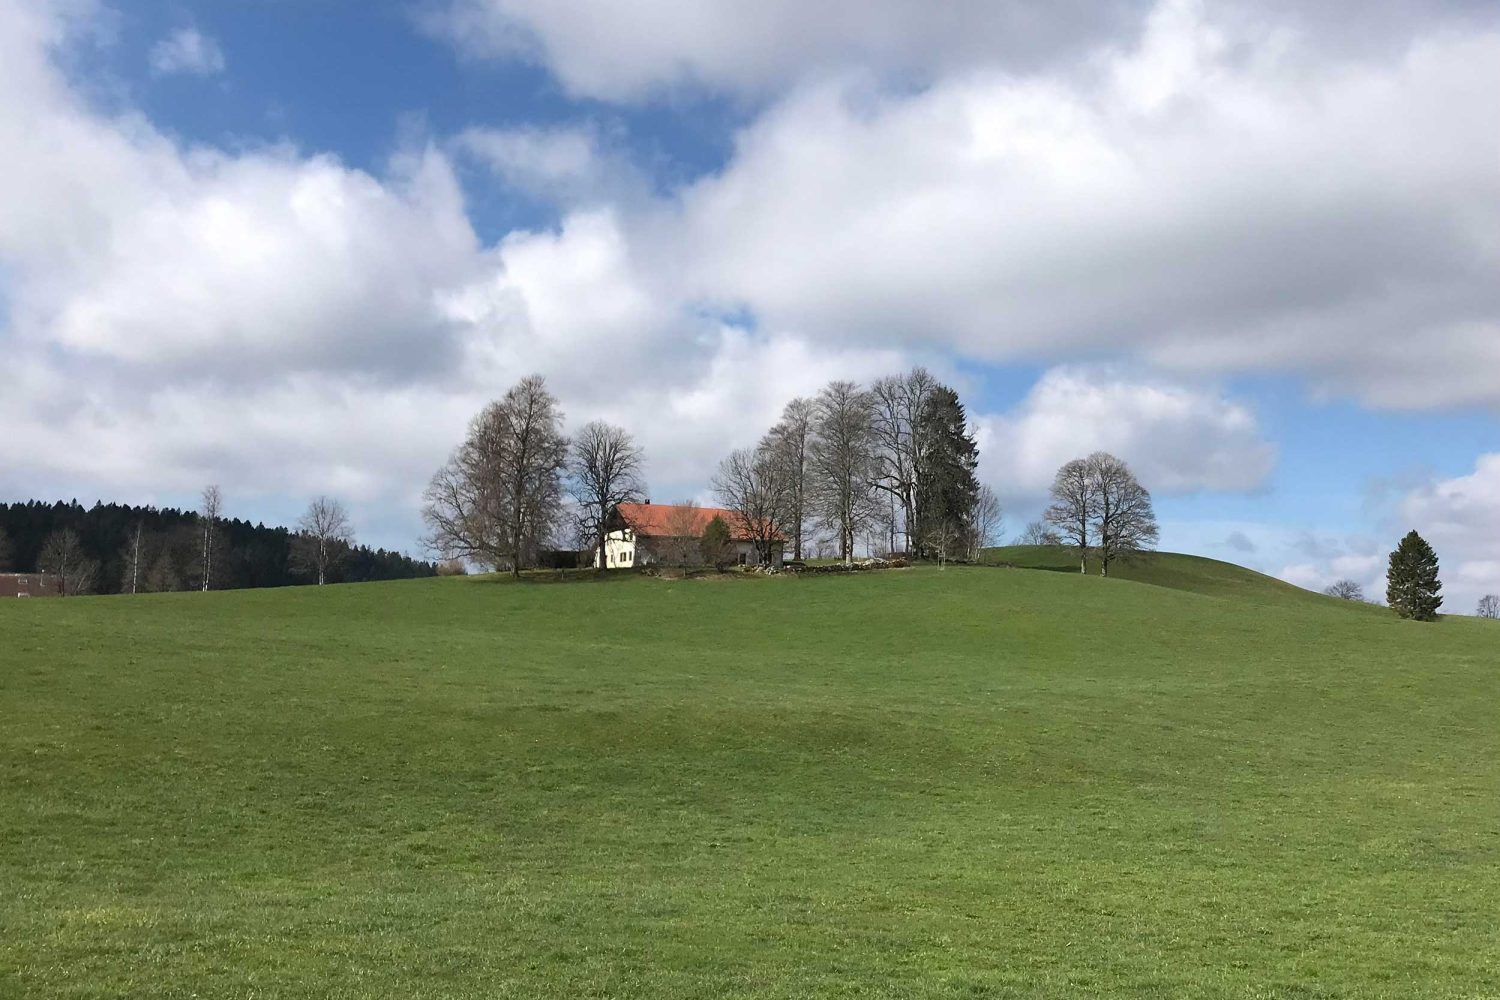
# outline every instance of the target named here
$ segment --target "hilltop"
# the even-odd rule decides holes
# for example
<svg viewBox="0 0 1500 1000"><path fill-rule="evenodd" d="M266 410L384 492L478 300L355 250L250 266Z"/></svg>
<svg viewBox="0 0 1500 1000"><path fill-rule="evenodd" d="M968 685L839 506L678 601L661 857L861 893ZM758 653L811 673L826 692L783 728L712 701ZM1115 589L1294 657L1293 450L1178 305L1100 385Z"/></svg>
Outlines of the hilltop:
<svg viewBox="0 0 1500 1000"><path fill-rule="evenodd" d="M1199 556L1166 552L1150 552L1124 559L1111 566L1111 578L1219 597L1267 603L1326 603L1330 598L1236 564ZM984 550L982 562L990 565L1078 574L1079 568L1076 551L1060 546L1008 546ZM1089 572L1097 575L1098 565L1090 562Z"/></svg>
<svg viewBox="0 0 1500 1000"><path fill-rule="evenodd" d="M710 583L628 577L559 587L478 577L313 588L16 602L0 606L0 845L0 991L34 997L129 995L412 997L1406 997L1483 995L1500 963L1492 916L1500 911L1496 627L1466 618L1425 625L1235 574L1212 562L1165 556L1136 581L984 566Z"/></svg>

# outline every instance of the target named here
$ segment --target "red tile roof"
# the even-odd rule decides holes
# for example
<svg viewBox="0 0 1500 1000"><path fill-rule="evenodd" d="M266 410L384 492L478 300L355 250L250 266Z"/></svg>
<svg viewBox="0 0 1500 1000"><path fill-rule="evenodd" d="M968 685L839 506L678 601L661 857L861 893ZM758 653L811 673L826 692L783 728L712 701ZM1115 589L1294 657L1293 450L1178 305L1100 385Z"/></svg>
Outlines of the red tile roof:
<svg viewBox="0 0 1500 1000"><path fill-rule="evenodd" d="M627 503L618 505L619 515L637 535L649 537L700 537L714 516L721 516L730 529L731 538L735 540L752 540L747 524L739 513L726 509L707 507L685 507L680 505ZM772 538L783 541L780 530L773 530Z"/></svg>

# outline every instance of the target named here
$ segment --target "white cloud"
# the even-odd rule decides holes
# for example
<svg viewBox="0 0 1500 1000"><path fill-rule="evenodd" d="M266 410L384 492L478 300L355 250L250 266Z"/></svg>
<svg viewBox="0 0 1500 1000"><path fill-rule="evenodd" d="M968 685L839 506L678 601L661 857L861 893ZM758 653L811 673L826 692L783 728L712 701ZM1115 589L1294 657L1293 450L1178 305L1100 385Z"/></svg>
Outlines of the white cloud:
<svg viewBox="0 0 1500 1000"><path fill-rule="evenodd" d="M511 188L548 201L571 205L634 201L648 197L645 182L625 155L615 151L602 131L592 127L564 126L560 127L521 127L504 129L472 127L457 135L452 145L459 154L485 166Z"/></svg>
<svg viewBox="0 0 1500 1000"><path fill-rule="evenodd" d="M698 488L723 450L757 435L789 395L836 373L867 373L890 352L819 348L793 337L740 330L696 309L649 263L651 255L610 206L569 212L555 231L514 233L488 248L475 237L447 154L421 146L399 154L382 177L279 146L228 152L178 143L138 116L104 117L80 98L48 57L68 36L63 15L0 2L0 145L0 273L4 279L0 334L7 388L0 398L0 492L8 496L74 495L171 502L213 479L231 496L286 507L278 498L331 490L379 510L399 509L406 531L389 542L411 544L419 491L482 403L531 370L546 372L574 422L605 415L636 429L651 450L653 479L669 495ZM567 156L532 160L566 175Z"/></svg>
<svg viewBox="0 0 1500 1000"><path fill-rule="evenodd" d="M1020 67L1035 66L1120 31L1129 31L1146 5L1142 0L1062 0L1042 6L1015 0L955 0L939 5L901 0L828 0L813 5L790 0L649 0L628 4L600 0L560 3L549 0L446 0L424 18L429 28L470 54L529 58L545 64L572 93L611 100L637 100L683 86L756 94L774 92L807 75L878 64L891 72L918 75L998 60Z"/></svg>
<svg viewBox="0 0 1500 1000"><path fill-rule="evenodd" d="M614 101L643 101L686 88L753 97L780 93L808 79L853 70L908 86L982 66L1023 73L1073 63L1104 42L1135 39L1157 5L1147 0L1055 0L1044 5L1017 0L826 0L813 4L787 0L642 0L629 4L603 0L432 0L422 20L428 29L473 57L525 58L544 65L574 94ZM1262 31L1267 24L1308 44L1365 57L1386 56L1403 46L1418 26L1440 23L1460 31L1487 18L1483 0L1213 0L1201 4L1238 31Z"/></svg>
<svg viewBox="0 0 1500 1000"><path fill-rule="evenodd" d="M738 136L731 163L683 194L676 245L696 295L748 308L770 325L829 340L908 344L918 338L980 359L1042 361L1120 353L1184 372L1293 372L1328 390L1400 407L1500 404L1500 187L1500 138L1486 94L1500 91L1500 24L1466 34L1421 33L1398 55L1382 61L1333 59L1272 31L1254 32L1208 18L1191 4L1167 2L1158 7L1139 46L1101 50L1089 74L1020 76L984 68L951 74L918 91L890 93L840 81L803 85L768 110Z"/></svg>
<svg viewBox="0 0 1500 1000"><path fill-rule="evenodd" d="M722 170L669 198L654 199L605 133L593 128L468 129L449 142L406 149L381 172L279 146L225 150L182 144L138 114L96 112L52 62L81 3L52 8L0 0L0 304L8 390L0 400L0 488L14 493L191 489L203 478L222 479L232 495L333 489L405 509L478 404L527 371L545 371L575 421L600 415L632 426L650 449L655 493L693 492L727 448L754 440L786 399L835 375L862 378L921 359L1025 360L1054 366L1015 412L989 418L986 466L998 484L1037 491L1061 461L1098 446L1120 452L1158 493L1257 489L1274 460L1251 411L1203 385L1201 372L1282 371L1392 407L1499 403L1500 142L1485 95L1500 88L1500 30L1482 18L1469 33L1413 29L1399 47L1343 58L1238 8L1132 4L962 5L945 10L891 1L825 6L653 3L592 9L506 0L447 7L448 17L474 17L472 39L543 59L572 91L628 100L690 82L765 99ZM453 163L483 163L510 186L561 205L558 225L485 244L474 233Z"/></svg>
<svg viewBox="0 0 1500 1000"><path fill-rule="evenodd" d="M1096 450L1112 452L1127 461L1147 488L1159 494L1183 494L1201 490L1250 491L1261 487L1274 466L1275 449L1265 441L1251 410L1215 392L1167 380L1108 369L1065 367L1047 371L1013 413L977 417L984 476L1004 492L1032 496L1044 494L1061 464Z"/></svg>
<svg viewBox="0 0 1500 1000"><path fill-rule="evenodd" d="M149 54L149 63L152 73L157 76L179 75L212 76L223 72L227 65L220 44L191 26L178 29L155 44Z"/></svg>
<svg viewBox="0 0 1500 1000"><path fill-rule="evenodd" d="M1398 530L1416 529L1431 543L1439 555L1445 598L1445 612L1471 614L1481 595L1500 592L1500 452L1479 456L1472 472L1464 476L1435 480L1414 490L1397 504Z"/></svg>

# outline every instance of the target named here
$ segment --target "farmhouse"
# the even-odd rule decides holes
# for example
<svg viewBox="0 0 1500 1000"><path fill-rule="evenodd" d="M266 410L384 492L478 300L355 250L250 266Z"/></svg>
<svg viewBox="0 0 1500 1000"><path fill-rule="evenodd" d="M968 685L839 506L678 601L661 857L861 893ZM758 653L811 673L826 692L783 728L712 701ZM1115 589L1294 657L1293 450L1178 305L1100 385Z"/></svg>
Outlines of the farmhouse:
<svg viewBox="0 0 1500 1000"><path fill-rule="evenodd" d="M0 598L17 597L50 596L50 597L63 596L63 582L61 577L40 573L24 574L0 573Z"/></svg>
<svg viewBox="0 0 1500 1000"><path fill-rule="evenodd" d="M753 534L742 515L727 509L682 505L620 503L611 519L605 541L605 568L627 568L657 564L684 564L702 562L698 543L713 517L721 517L730 530L729 562L741 565L756 565L762 561ZM779 568L783 561L784 540L779 531L771 529L770 565Z"/></svg>

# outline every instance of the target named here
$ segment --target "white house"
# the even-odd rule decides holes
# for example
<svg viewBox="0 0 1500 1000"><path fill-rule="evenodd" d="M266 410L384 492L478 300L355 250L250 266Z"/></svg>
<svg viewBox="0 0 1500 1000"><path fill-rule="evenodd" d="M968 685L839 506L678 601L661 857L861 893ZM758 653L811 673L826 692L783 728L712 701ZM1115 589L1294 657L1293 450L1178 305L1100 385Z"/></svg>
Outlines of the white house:
<svg viewBox="0 0 1500 1000"><path fill-rule="evenodd" d="M672 561L675 553L686 553L688 562L700 561L699 542L707 526L716 516L722 518L730 531L730 560L740 565L756 565L762 561L751 531L742 515L726 509L677 505L628 503L617 506L605 539L604 568L628 568ZM770 565L779 568L783 561L784 540L779 531L772 529Z"/></svg>

